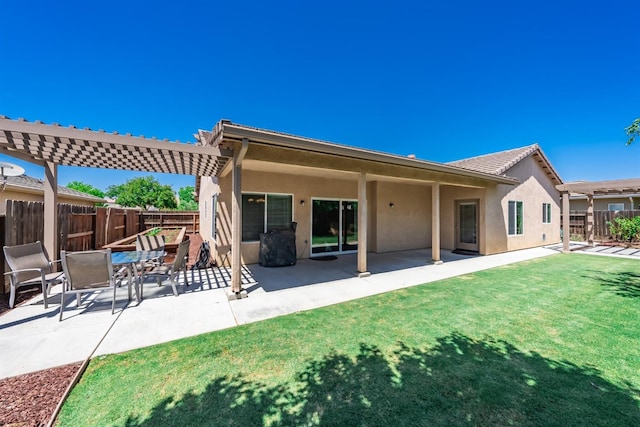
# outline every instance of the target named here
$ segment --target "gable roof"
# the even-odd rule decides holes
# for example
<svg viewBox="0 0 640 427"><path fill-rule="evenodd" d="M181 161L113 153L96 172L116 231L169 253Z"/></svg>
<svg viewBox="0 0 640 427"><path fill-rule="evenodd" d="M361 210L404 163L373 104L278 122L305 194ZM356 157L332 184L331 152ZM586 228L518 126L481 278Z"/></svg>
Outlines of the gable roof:
<svg viewBox="0 0 640 427"><path fill-rule="evenodd" d="M507 176L507 171L526 158L533 156L534 158L554 183L556 185L562 184L562 180L540 148L537 143L527 146L488 154L449 162L446 164L466 169L497 175Z"/></svg>
<svg viewBox="0 0 640 427"><path fill-rule="evenodd" d="M44 190L44 181L36 178L25 175L19 176L10 176L6 177L6 185L7 189L13 189L14 191L29 190L32 192L42 193ZM102 198L75 190L62 186L58 186L58 194L68 197L78 199L94 202L105 202Z"/></svg>

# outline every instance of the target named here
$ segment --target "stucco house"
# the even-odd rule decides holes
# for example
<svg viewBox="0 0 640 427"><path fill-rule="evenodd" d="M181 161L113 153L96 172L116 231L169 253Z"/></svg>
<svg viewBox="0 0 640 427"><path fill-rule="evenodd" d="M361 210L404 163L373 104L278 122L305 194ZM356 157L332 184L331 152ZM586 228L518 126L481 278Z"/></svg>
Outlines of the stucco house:
<svg viewBox="0 0 640 427"><path fill-rule="evenodd" d="M295 244L298 258L357 252L358 258L357 272L366 273L366 252L384 252L431 248L433 262L440 262L440 249L492 254L560 242L560 192L554 187L563 183L538 144L444 164L358 148L221 121L211 132L201 130L197 136L200 144L234 152L233 157L215 177L198 177L196 183L200 207L200 229L204 239L208 240L219 261L233 247L237 261L249 264L259 262L259 235L275 228L287 227L292 220L297 223Z"/></svg>
<svg viewBox="0 0 640 427"><path fill-rule="evenodd" d="M6 214L6 200L35 201L43 202L44 198L44 182L39 179L25 175L19 176L11 176L7 177L2 191L0 191L0 215ZM58 203L86 206L94 206L97 204L105 201L101 198L62 186L58 186Z"/></svg>

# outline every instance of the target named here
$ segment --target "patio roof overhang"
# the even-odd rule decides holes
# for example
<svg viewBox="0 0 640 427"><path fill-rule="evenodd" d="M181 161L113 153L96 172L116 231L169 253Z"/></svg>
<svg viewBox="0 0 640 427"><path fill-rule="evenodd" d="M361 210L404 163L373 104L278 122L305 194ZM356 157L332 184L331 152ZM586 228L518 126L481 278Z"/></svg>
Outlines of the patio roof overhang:
<svg viewBox="0 0 640 427"><path fill-rule="evenodd" d="M0 152L36 164L43 165L48 162L58 165L88 167L201 176L217 176L232 157L232 152L219 147L205 146L135 136L87 129L79 129L73 126L66 127L22 120L12 120L5 116L0 116Z"/></svg>
<svg viewBox="0 0 640 427"><path fill-rule="evenodd" d="M351 160L352 172L360 172L368 168L364 167L365 163L372 165L385 165L395 168L390 170L396 171L400 168L431 173L440 180L446 181L446 176L470 179L478 182L514 185L520 183L517 179L506 176L475 171L445 164L339 144L278 132L233 123L222 119L211 132L200 131L201 141L206 138L206 143L215 146L231 148L235 143L239 143L244 140L248 141L250 147L268 147L278 148L291 153L295 151L309 153L321 156L332 156L342 162L325 162L325 168L342 168L347 172L345 160ZM252 148L248 148L247 159L260 160L260 157L252 158ZM282 160L289 164L294 161L290 155ZM273 161L279 157L271 155L267 161ZM262 153L271 154L262 149ZM306 166L309 164L300 164Z"/></svg>

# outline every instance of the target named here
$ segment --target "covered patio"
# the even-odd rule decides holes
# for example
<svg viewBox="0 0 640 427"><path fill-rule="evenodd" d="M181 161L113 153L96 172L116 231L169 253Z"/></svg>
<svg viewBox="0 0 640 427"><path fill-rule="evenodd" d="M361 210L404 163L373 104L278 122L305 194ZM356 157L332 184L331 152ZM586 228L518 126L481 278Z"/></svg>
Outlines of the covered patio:
<svg viewBox="0 0 640 427"><path fill-rule="evenodd" d="M231 270L231 290L235 297L242 296L242 188L243 169L257 171L276 166L291 173L303 170L305 174L316 176L333 176L355 185L358 205L358 247L353 270L365 277L373 272L368 262L368 238L372 219L378 212L375 207L368 205L368 194L375 182L391 185L408 183L427 190L430 215L423 220L430 222L430 258L425 259L437 264L442 263L441 248L441 229L453 230L453 224L441 225L441 194L453 188L465 191L481 191L488 186L503 184L513 186L519 181L513 178L400 156L392 155L237 125L227 121L220 121L210 132L198 131L196 145L100 131L11 119L0 115L0 152L43 166L45 171L44 218L44 245L49 254L57 254L57 168L61 165L194 175L200 177L230 178L232 188L228 211L223 214L229 225L228 236ZM449 214L443 221L452 221ZM418 247L429 246L428 241ZM390 208L395 204L385 201Z"/></svg>

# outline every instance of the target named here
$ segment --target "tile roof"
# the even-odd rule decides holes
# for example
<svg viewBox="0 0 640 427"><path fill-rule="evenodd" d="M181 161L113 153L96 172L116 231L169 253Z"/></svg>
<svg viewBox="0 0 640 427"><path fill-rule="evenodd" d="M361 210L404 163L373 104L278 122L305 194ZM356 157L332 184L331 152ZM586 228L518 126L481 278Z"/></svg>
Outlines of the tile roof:
<svg viewBox="0 0 640 427"><path fill-rule="evenodd" d="M529 156L539 148L538 144L534 144L525 147L517 148L489 154L448 162L448 164L472 170L481 171L486 173L503 175L509 169L523 159Z"/></svg>
<svg viewBox="0 0 640 427"><path fill-rule="evenodd" d="M25 175L20 176L10 176L6 177L6 183L7 187L16 189L23 188L44 192L44 181L36 178ZM85 193L62 186L58 186L58 194L70 197L79 198L96 202L104 202L104 199Z"/></svg>
<svg viewBox="0 0 640 427"><path fill-rule="evenodd" d="M556 184L562 184L561 179L548 160L537 143L527 146L488 154L449 162L446 164L470 170L493 174L506 176L507 171L521 161L530 156L534 156L540 165Z"/></svg>

